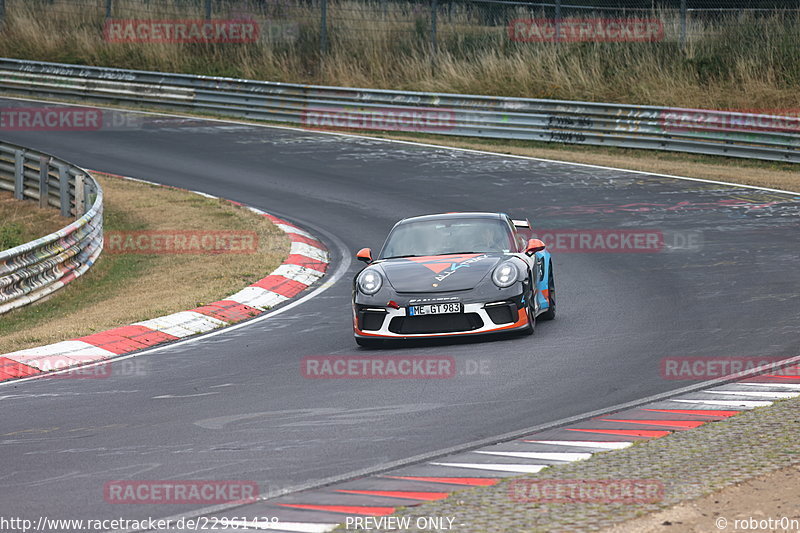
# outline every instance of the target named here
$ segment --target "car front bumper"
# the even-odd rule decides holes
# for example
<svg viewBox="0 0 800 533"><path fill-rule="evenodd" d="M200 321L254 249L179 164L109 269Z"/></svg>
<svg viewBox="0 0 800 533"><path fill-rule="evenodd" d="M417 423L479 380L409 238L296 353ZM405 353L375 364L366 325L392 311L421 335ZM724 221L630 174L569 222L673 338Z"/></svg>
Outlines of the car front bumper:
<svg viewBox="0 0 800 533"><path fill-rule="evenodd" d="M354 331L355 337L370 339L404 339L475 335L524 329L528 326L529 322L527 307L521 303L519 298L505 301L485 303L465 303L462 313L416 316L408 316L406 307L389 307L354 304L353 309Z"/></svg>

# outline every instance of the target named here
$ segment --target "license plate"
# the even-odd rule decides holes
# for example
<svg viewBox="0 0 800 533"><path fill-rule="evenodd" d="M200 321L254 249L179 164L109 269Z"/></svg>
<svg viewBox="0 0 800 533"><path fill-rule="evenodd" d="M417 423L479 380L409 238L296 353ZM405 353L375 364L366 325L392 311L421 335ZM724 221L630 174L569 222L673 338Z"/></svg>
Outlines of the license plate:
<svg viewBox="0 0 800 533"><path fill-rule="evenodd" d="M408 316L430 315L437 314L445 314L460 313L463 311L462 304L457 302L452 302L450 303L426 304L427 305L412 306L408 307Z"/></svg>

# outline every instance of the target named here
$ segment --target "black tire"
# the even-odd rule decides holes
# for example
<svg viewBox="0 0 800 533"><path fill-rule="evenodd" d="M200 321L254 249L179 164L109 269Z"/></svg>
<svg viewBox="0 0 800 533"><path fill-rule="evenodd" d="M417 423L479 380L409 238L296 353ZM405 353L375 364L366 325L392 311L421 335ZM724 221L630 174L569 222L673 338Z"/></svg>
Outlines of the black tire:
<svg viewBox="0 0 800 533"><path fill-rule="evenodd" d="M553 320L556 315L556 308L555 287L554 280L552 262L549 266L548 285L548 309L543 313L539 315L542 320Z"/></svg>
<svg viewBox="0 0 800 533"><path fill-rule="evenodd" d="M527 304L527 312L529 319L527 327L522 330L522 335L533 335L534 333L536 321L535 311L532 305L533 292Z"/></svg>
<svg viewBox="0 0 800 533"><path fill-rule="evenodd" d="M369 348L377 348L381 347L383 343L381 340L364 338L359 337L355 337L355 341L360 347Z"/></svg>

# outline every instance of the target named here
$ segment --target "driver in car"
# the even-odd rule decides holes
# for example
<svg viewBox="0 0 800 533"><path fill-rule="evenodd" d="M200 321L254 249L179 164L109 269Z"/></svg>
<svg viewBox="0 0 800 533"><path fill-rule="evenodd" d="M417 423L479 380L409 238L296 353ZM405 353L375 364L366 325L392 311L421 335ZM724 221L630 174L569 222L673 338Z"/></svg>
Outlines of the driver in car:
<svg viewBox="0 0 800 533"><path fill-rule="evenodd" d="M493 225L482 224L478 230L477 243L480 248L475 250L477 252L485 252L508 251L508 241L501 229Z"/></svg>

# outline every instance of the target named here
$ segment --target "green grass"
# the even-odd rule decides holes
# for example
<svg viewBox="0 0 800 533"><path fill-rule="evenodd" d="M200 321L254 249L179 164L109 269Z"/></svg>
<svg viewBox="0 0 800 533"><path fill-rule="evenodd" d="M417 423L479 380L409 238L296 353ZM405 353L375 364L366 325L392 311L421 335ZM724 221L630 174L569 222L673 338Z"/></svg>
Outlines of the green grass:
<svg viewBox="0 0 800 533"><path fill-rule="evenodd" d="M60 217L57 209L50 207L41 209L36 201L15 199L11 193L2 191L0 195L0 251L9 249L47 235L69 224L72 219Z"/></svg>
<svg viewBox="0 0 800 533"><path fill-rule="evenodd" d="M24 225L19 222L3 222L0 226L0 250L4 250L16 247L26 242L23 235L25 230Z"/></svg>
<svg viewBox="0 0 800 533"><path fill-rule="evenodd" d="M85 274L44 300L9 312L0 317L0 353L53 343L192 308L216 301L267 275L284 260L289 250L289 242L284 233L267 219L225 201L200 197L194 193L124 180L98 174L97 178L105 191L104 230L106 235L148 230L161 232L218 230L255 232L258 238L258 248L246 254L114 253L108 248ZM30 225L32 203L8 201L0 204L11 206L8 210ZM66 224L55 211L41 209L38 217L53 216L52 224Z"/></svg>
<svg viewBox="0 0 800 533"><path fill-rule="evenodd" d="M53 297L37 304L21 308L4 315L0 321L0 337L10 333L41 325L59 317L75 313L104 300L126 282L139 276L147 269L153 260L152 256L129 254L101 254L96 264L83 275L72 282L66 290L56 292ZM132 231L144 229L142 221L130 218L123 212L115 210L107 210L104 214L104 231ZM141 320L153 317L142 316Z"/></svg>

